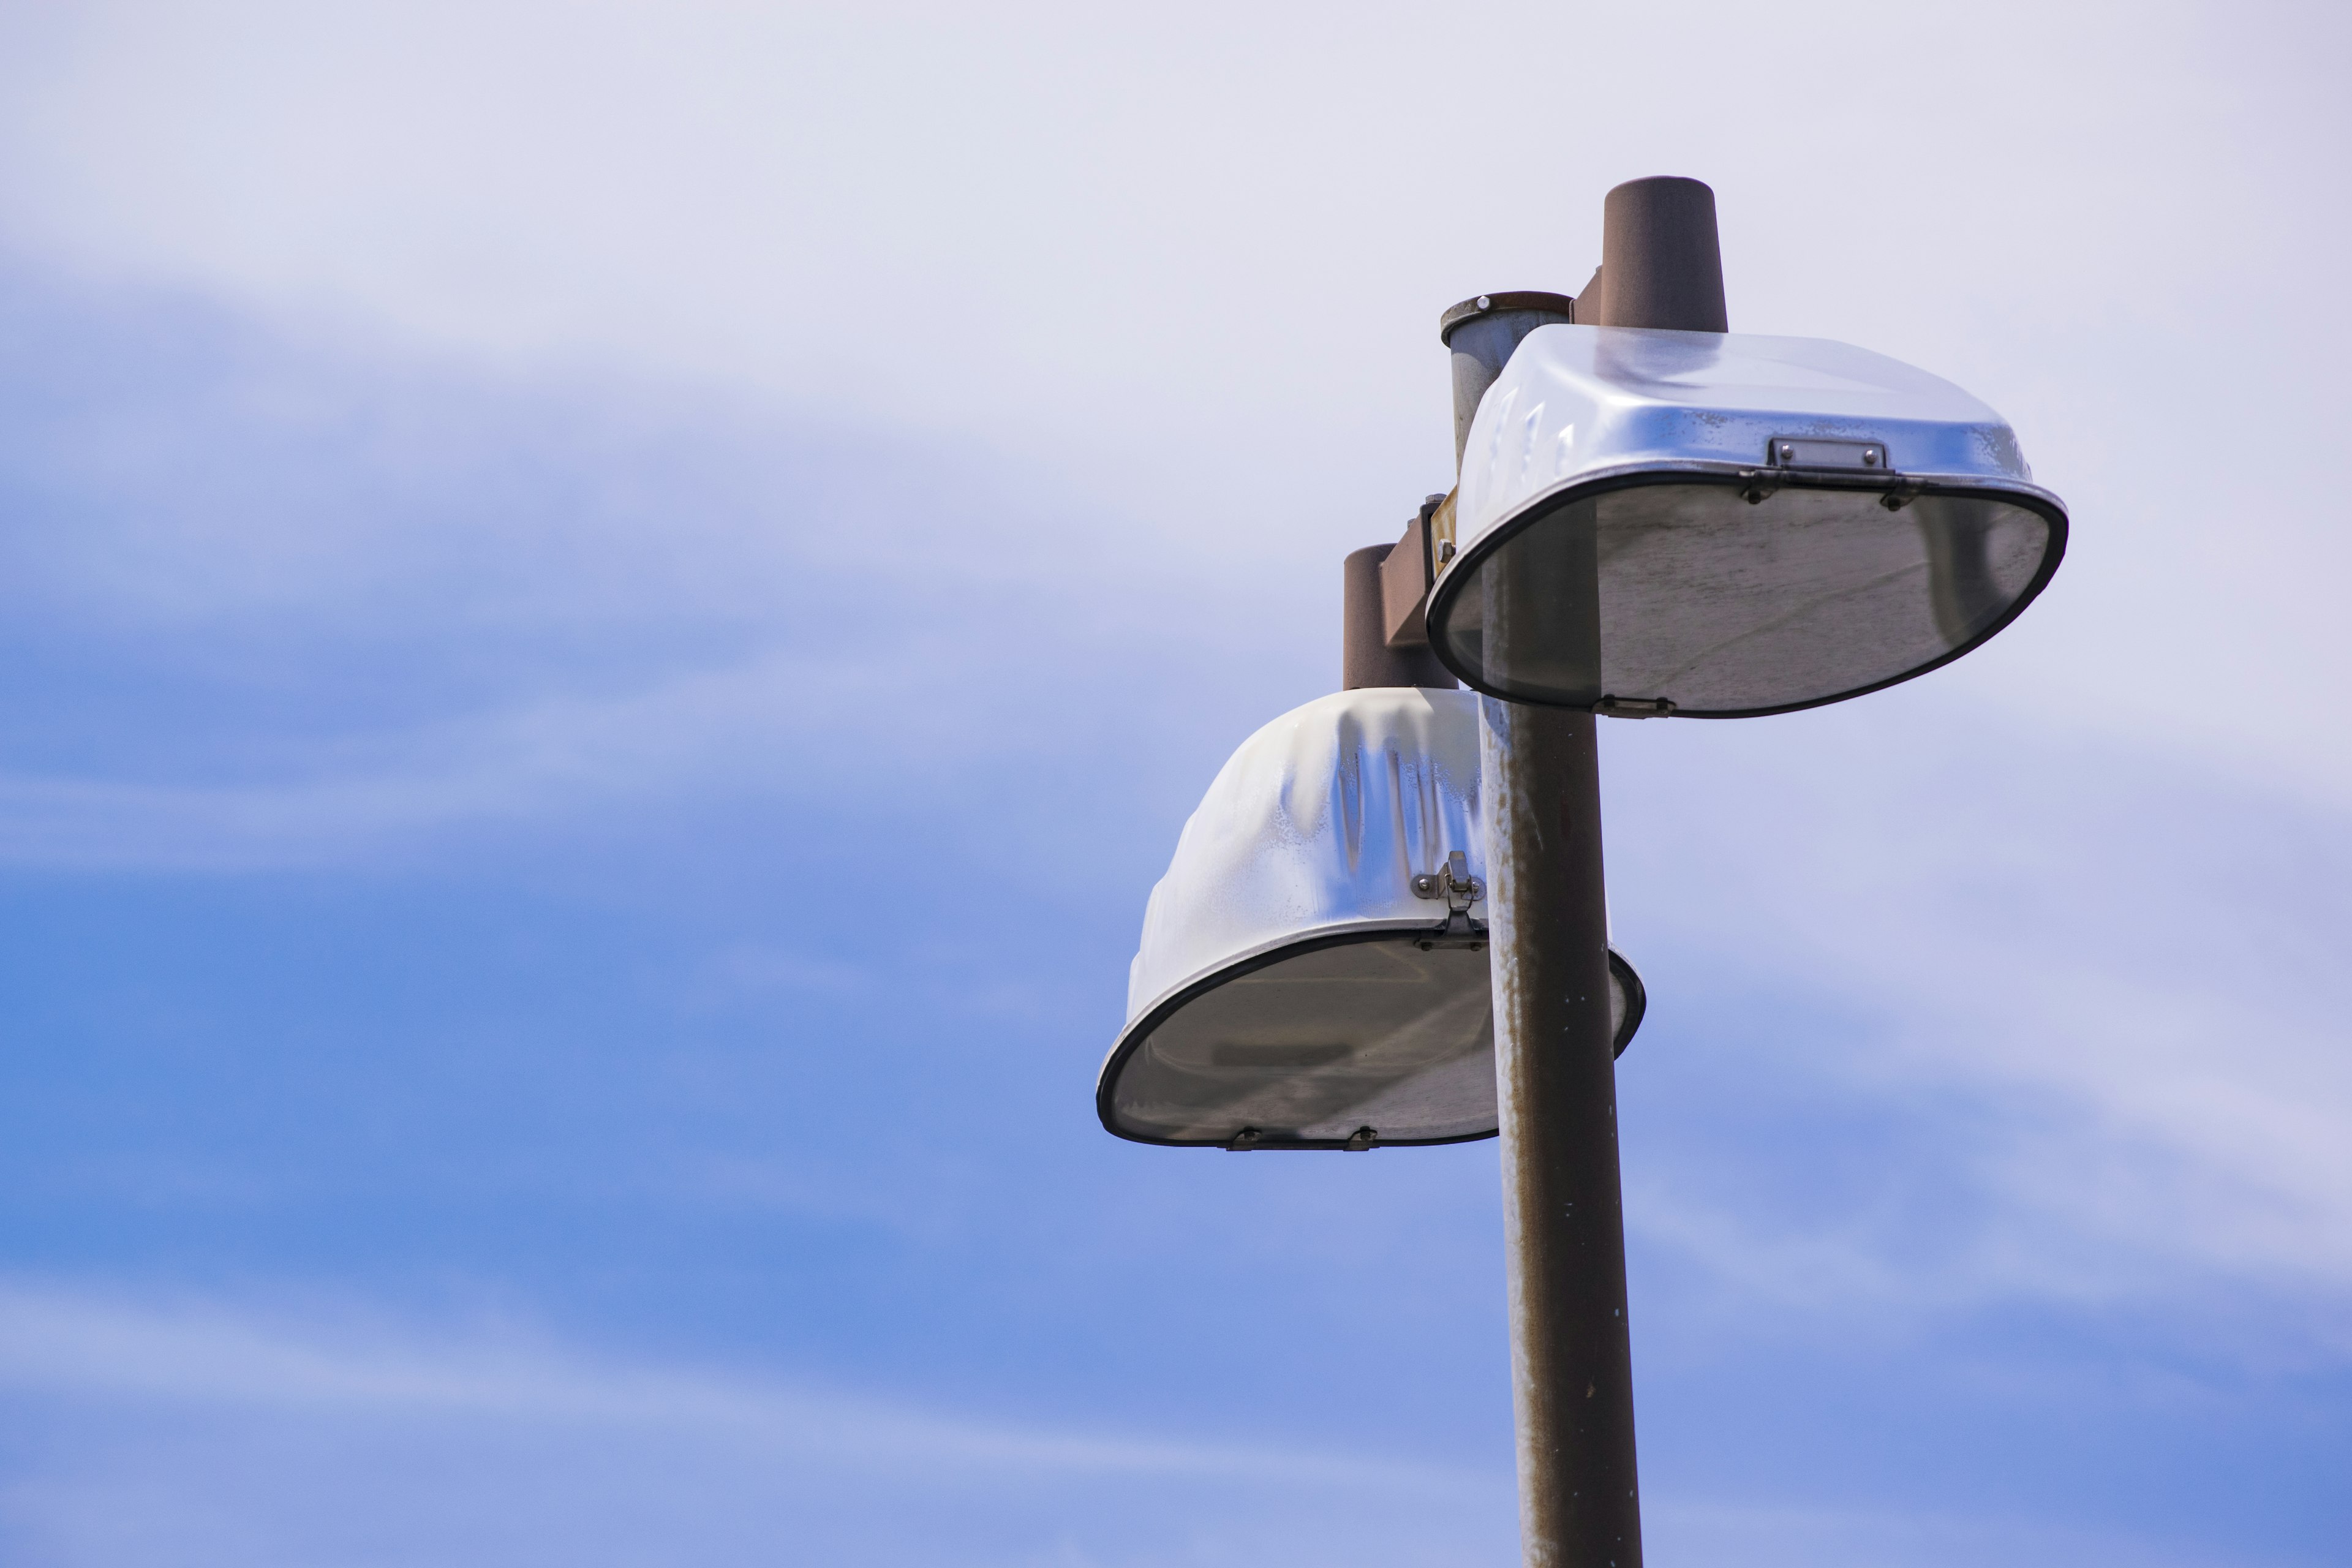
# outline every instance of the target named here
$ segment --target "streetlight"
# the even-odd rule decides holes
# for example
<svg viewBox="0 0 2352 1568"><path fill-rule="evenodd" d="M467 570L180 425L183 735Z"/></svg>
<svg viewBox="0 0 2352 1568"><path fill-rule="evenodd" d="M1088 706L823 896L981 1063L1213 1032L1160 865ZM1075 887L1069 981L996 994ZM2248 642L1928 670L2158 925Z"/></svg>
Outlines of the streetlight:
<svg viewBox="0 0 2352 1568"><path fill-rule="evenodd" d="M1479 699L1467 691L1388 684L1356 686L1287 712L1248 738L1221 771L1182 832L1171 867L1151 895L1129 984L1129 1017L1098 1079L1098 1113L1108 1131L1139 1142L1251 1149L1365 1149L1493 1137L1498 1130L1485 887L1486 847L1481 819ZM1612 1037L1621 1053L1640 1023L1644 994L1631 963L1611 952Z"/></svg>
<svg viewBox="0 0 2352 1568"><path fill-rule="evenodd" d="M1833 342L1729 333L1712 192L1694 180L1653 177L1615 187L1605 199L1602 264L1581 294L1483 294L1444 313L1440 336L1453 353L1458 486L1424 504L1399 542L1348 558L1347 691L1300 709L1252 739L1221 773L1151 902L1123 1031L1097 1089L1105 1126L1144 1142L1353 1149L1500 1133L1523 1551L1529 1568L1638 1568L1642 1558L1613 1064L1642 1009L1640 984L1608 944L1595 717L1756 717L1844 700L1925 673L1995 636L2046 585L2066 545L2063 505L2034 484L2009 426L1960 389L1894 361ZM1447 898L1442 922L1409 900Z"/></svg>
<svg viewBox="0 0 2352 1568"><path fill-rule="evenodd" d="M1828 341L1549 323L1527 335L1478 405L1467 435L1456 503L1439 520L1439 568L1425 616L1436 656L1470 686L1496 697L1631 716L1748 717L1837 701L1919 675L1965 653L2006 626L2050 579L2063 551L2066 518L2056 498L2034 486L2012 434L1997 414L1954 385L1884 356ZM1482 313L1474 300L1457 308L1453 331Z"/></svg>

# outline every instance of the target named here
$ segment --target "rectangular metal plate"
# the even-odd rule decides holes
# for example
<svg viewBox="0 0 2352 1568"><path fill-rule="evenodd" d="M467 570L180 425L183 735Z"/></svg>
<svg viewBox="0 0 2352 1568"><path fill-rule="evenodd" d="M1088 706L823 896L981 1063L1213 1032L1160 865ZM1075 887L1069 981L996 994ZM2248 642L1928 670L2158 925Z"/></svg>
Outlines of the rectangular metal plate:
<svg viewBox="0 0 2352 1568"><path fill-rule="evenodd" d="M1774 437L1768 445L1768 464L1783 468L1822 468L1884 471L1889 467L1885 445L1874 441L1804 437Z"/></svg>

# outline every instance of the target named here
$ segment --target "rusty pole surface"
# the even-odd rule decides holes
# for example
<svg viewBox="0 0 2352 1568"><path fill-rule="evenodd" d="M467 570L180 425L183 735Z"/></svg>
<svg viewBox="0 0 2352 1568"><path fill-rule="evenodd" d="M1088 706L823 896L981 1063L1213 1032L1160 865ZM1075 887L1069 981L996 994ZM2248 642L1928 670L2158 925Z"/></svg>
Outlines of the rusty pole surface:
<svg viewBox="0 0 2352 1568"><path fill-rule="evenodd" d="M1482 785L1488 837L1488 907L1523 1556L1528 1568L1641 1568L1642 1552L1610 992L1596 717L1589 712L1520 705L1482 696ZM1577 323L1727 331L1712 190L1693 180L1656 177L1616 186L1604 202L1603 266L1574 310ZM1478 354L1478 337L1454 331L1458 432L1532 321L1515 333L1497 321L1491 363L1465 369L1464 352Z"/></svg>
<svg viewBox="0 0 2352 1568"><path fill-rule="evenodd" d="M1590 712L1535 708L1482 698L1482 775L1488 835L1488 909L1523 1555L1528 1568L1640 1568L1642 1554L1610 1002L1596 720Z"/></svg>

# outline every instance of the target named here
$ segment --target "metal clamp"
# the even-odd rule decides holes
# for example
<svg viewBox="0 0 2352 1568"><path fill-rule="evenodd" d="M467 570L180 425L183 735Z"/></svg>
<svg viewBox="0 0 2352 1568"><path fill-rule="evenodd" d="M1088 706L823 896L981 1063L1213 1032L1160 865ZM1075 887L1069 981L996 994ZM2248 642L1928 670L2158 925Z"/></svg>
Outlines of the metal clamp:
<svg viewBox="0 0 2352 1568"><path fill-rule="evenodd" d="M1450 853L1445 863L1437 872L1419 874L1411 879L1412 889L1416 897L1427 900L1445 899L1451 911L1465 913L1471 906L1485 897L1484 883L1468 874L1466 854L1459 849Z"/></svg>
<svg viewBox="0 0 2352 1568"><path fill-rule="evenodd" d="M1891 511L1899 511L1924 492L1925 482L1917 479L1903 479L1885 492L1880 499L1880 505Z"/></svg>
<svg viewBox="0 0 2352 1568"><path fill-rule="evenodd" d="M1791 471L1791 466L1777 466L1765 468L1741 469L1737 476L1739 495L1751 505L1762 504L1790 483L1807 484L1806 476ZM1890 511L1900 511L1926 491L1927 480L1880 468L1889 482L1880 497L1880 504ZM1814 465L1811 482L1839 489L1871 488L1861 477L1871 472L1871 465Z"/></svg>
<svg viewBox="0 0 2352 1568"><path fill-rule="evenodd" d="M1413 875L1410 885L1416 898L1445 900L1449 911L1444 923L1415 940L1423 952L1441 946L1483 949L1486 940L1486 928L1469 919L1469 909L1486 897L1485 883L1468 874L1465 852L1452 851L1438 872Z"/></svg>
<svg viewBox="0 0 2352 1568"><path fill-rule="evenodd" d="M1676 705L1668 699L1641 700L1622 699L1612 696L1603 696L1595 702L1592 710L1596 715L1635 720L1669 717L1675 712Z"/></svg>

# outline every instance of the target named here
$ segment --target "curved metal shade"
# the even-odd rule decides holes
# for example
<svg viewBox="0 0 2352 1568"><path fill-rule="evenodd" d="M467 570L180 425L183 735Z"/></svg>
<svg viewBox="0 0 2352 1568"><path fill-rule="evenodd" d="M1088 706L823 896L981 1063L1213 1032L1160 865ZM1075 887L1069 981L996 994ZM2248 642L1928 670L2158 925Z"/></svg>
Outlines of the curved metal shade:
<svg viewBox="0 0 2352 1568"><path fill-rule="evenodd" d="M1488 1137L1497 1129L1489 964L1485 942L1477 697L1459 691L1391 687L1337 693L1290 712L1249 738L1221 772L1184 830L1167 874L1153 891L1131 976L1129 1019L1098 1079L1097 1109L1108 1130L1135 1141L1250 1148L1359 1148ZM1644 1005L1638 977L1612 952L1618 1048L1633 1036Z"/></svg>
<svg viewBox="0 0 2352 1568"><path fill-rule="evenodd" d="M1456 549L1433 590L1427 621L1438 657L1473 688L1514 700L1610 711L1747 717L1832 702L1914 677L1967 652L2012 620L2049 580L2063 552L2067 518L2058 499L2034 486L2009 426L1958 388L1879 355L1819 341L1551 325L1528 335L1479 408L1458 497Z"/></svg>

